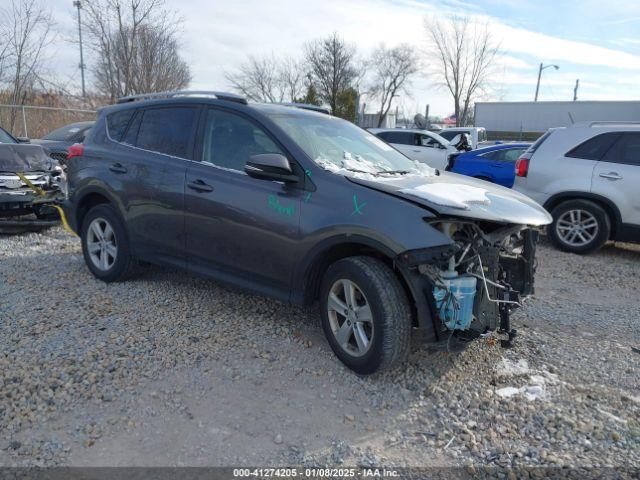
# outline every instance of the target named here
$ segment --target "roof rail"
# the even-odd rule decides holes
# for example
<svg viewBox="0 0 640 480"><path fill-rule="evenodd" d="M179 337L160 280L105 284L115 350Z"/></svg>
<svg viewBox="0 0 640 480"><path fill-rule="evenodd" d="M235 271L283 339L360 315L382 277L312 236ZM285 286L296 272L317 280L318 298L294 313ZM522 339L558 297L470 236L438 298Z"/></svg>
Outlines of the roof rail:
<svg viewBox="0 0 640 480"><path fill-rule="evenodd" d="M231 101L243 104L247 104L248 103L245 97L231 93L212 91L200 91L179 90L173 91L149 93L135 94L118 98L117 102L118 104L137 101L159 99L165 98L188 97L207 97Z"/></svg>
<svg viewBox="0 0 640 480"><path fill-rule="evenodd" d="M592 121L576 122L573 126L584 126L588 127L603 126L621 126L636 125L640 126L640 121L631 121L622 120L618 121Z"/></svg>
<svg viewBox="0 0 640 480"><path fill-rule="evenodd" d="M331 114L330 108L312 104L293 102L279 102L278 104L280 105L298 108L308 110L319 112L327 114Z"/></svg>

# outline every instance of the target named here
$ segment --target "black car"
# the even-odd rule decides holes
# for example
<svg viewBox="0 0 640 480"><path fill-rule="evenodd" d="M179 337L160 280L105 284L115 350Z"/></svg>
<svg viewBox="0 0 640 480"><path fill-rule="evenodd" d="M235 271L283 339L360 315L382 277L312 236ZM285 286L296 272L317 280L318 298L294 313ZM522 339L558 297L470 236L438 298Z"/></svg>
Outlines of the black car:
<svg viewBox="0 0 640 480"><path fill-rule="evenodd" d="M531 227L549 223L550 217L539 205L514 191L466 177L438 171L412 161L370 133L336 117L293 106L248 103L243 97L224 93L174 93L126 97L118 104L103 109L83 145L71 146L67 163L70 194L66 207L72 228L80 235L85 261L92 274L108 283L131 277L139 261L178 267L285 301L305 305L319 303L323 329L334 352L350 368L364 375L406 360L411 335L452 349L496 330L506 346L512 340L508 313L533 291L535 232Z"/></svg>
<svg viewBox="0 0 640 480"><path fill-rule="evenodd" d="M48 155L62 163L66 160L67 151L70 146L76 143L82 143L95 122L91 121L83 121L69 124L54 130L40 139L33 139L30 143L38 144L42 146Z"/></svg>

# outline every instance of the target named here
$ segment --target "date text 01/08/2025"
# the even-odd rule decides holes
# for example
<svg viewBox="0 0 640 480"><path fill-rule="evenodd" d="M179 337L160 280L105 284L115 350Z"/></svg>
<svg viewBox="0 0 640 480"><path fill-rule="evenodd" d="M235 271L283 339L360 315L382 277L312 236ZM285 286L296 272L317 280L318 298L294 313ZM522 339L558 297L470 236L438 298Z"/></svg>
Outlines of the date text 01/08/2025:
<svg viewBox="0 0 640 480"><path fill-rule="evenodd" d="M242 468L233 470L233 477L240 477L269 478L390 478L399 477L399 472L391 469L377 468L307 468L303 469L293 468Z"/></svg>

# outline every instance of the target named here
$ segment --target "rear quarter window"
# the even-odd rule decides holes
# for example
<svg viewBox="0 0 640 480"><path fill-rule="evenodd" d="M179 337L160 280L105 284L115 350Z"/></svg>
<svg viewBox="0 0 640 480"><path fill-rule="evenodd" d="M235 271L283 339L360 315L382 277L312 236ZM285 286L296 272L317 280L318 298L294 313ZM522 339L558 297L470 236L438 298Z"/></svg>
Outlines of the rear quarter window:
<svg viewBox="0 0 640 480"><path fill-rule="evenodd" d="M107 117L107 127L109 135L113 140L120 142L122 140L128 125L135 111L134 109L127 109L109 114Z"/></svg>
<svg viewBox="0 0 640 480"><path fill-rule="evenodd" d="M611 147L622 134L615 132L609 132L607 133L600 134L585 141L565 154L566 157L594 160L600 160L608 151Z"/></svg>

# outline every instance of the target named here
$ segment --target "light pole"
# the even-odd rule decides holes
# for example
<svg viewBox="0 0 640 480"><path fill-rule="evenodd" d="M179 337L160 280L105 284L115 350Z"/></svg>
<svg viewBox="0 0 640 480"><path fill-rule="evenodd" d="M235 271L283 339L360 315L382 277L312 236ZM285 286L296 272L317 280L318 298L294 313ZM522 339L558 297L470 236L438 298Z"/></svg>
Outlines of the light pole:
<svg viewBox="0 0 640 480"><path fill-rule="evenodd" d="M79 45L80 49L80 64L81 76L82 94L82 98L86 100L85 81L85 77L84 73L85 67L83 60L82 36L81 23L81 10L82 6L80 0L73 1L73 6L77 8L78 16Z"/></svg>
<svg viewBox="0 0 640 480"><path fill-rule="evenodd" d="M544 65L540 62L537 82L535 96L534 101L537 102L538 98L540 84L541 76L542 71L547 68L552 67L556 70L558 70L559 66L554 64L552 65Z"/></svg>

